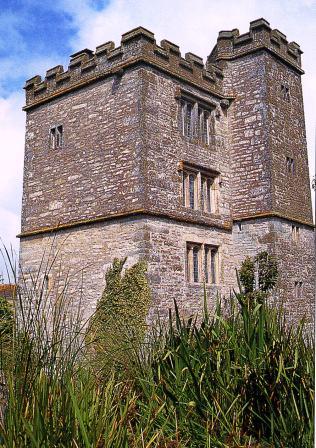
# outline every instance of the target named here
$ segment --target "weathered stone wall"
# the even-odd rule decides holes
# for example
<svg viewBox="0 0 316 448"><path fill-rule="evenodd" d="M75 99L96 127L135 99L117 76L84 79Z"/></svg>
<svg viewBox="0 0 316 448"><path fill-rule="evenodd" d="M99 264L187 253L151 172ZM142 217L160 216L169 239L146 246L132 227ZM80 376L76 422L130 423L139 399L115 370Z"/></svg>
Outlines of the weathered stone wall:
<svg viewBox="0 0 316 448"><path fill-rule="evenodd" d="M307 150L302 92L301 77L297 72L280 61L266 54L265 63L267 98L268 112L267 116L268 128L268 143L271 155L272 208L281 214L307 222L312 222L312 212ZM294 161L294 173L288 173L286 165L286 157L291 157ZM288 88L288 98L283 97L282 86Z"/></svg>
<svg viewBox="0 0 316 448"><path fill-rule="evenodd" d="M67 295L76 307L80 304L86 318L90 316L95 309L96 302L101 295L105 284L104 276L107 269L112 263L114 258L128 258L125 267L129 267L139 260L146 258L146 245L145 230L141 220L137 218L126 218L105 223L98 223L82 227L59 231L55 234L44 234L25 238L21 240L20 253L20 261L24 276L27 281L31 273L35 279L40 270L39 283L43 280L47 268L51 290L51 296L54 297L58 293L58 288L62 289L67 281Z"/></svg>
<svg viewBox="0 0 316 448"><path fill-rule="evenodd" d="M144 159L146 178L146 208L155 212L169 212L175 217L198 222L204 222L210 225L228 226L230 222L230 187L229 183L230 169L230 155L227 143L227 123L226 110L221 107L220 100L213 95L202 92L195 88L175 80L155 70L145 69L142 74L144 103L142 108L144 124ZM179 165L182 161L219 172L222 176L219 191L219 209L217 214L203 212L198 209L191 209L182 205L182 176ZM210 144L202 144L195 138L183 137L181 125L181 109L180 102L182 93L190 94L194 100L213 105Z"/></svg>
<svg viewBox="0 0 316 448"><path fill-rule="evenodd" d="M228 112L230 139L232 204L232 215L234 219L255 214L271 211L272 207L271 159L270 149L268 145L268 121L267 112L268 108L265 75L265 56L263 52L257 54L250 54L233 61L225 62L225 86L235 98Z"/></svg>
<svg viewBox="0 0 316 448"><path fill-rule="evenodd" d="M25 156L25 169L22 214L22 232L24 232L90 218L129 211L141 208L142 198L142 176L140 172L141 149L140 120L139 110L141 81L138 70L131 70L121 78L113 77L39 106L27 113ZM51 127L59 124L63 125L64 142L62 148L53 150L49 146L49 132Z"/></svg>

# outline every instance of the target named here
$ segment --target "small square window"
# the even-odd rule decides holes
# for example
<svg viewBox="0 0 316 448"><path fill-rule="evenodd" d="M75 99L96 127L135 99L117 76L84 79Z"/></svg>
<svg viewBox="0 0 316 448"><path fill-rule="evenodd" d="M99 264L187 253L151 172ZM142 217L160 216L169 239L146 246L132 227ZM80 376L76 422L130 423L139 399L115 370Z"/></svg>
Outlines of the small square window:
<svg viewBox="0 0 316 448"><path fill-rule="evenodd" d="M63 145L63 126L61 125L57 125L59 126L52 127L50 130L50 148L53 149L58 149L62 147Z"/></svg>
<svg viewBox="0 0 316 448"><path fill-rule="evenodd" d="M301 281L295 281L294 290L295 298L302 298L303 294L303 282Z"/></svg>
<svg viewBox="0 0 316 448"><path fill-rule="evenodd" d="M286 157L286 169L288 173L294 174L294 167L295 169L294 163L294 159L290 157Z"/></svg>
<svg viewBox="0 0 316 448"><path fill-rule="evenodd" d="M281 84L281 94L284 100L288 101L290 100L290 96L289 87L287 85L283 84Z"/></svg>

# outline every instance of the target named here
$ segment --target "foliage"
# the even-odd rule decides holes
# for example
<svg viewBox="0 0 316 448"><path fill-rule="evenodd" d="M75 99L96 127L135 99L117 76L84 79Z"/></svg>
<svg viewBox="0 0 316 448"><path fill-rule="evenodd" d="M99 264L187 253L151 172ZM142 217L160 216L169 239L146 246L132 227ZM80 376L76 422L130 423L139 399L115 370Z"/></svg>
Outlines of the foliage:
<svg viewBox="0 0 316 448"><path fill-rule="evenodd" d="M6 336L10 336L12 334L13 328L13 310L12 306L6 298L0 296L0 339Z"/></svg>
<svg viewBox="0 0 316 448"><path fill-rule="evenodd" d="M122 272L127 259L121 260L116 259L106 273L106 285L102 296L97 305L96 311L91 321L87 334L87 341L89 341L90 353L94 353L95 365L99 365L99 370L107 372L113 368L117 371L132 369L138 358L139 350L147 329L146 320L151 300L151 295L146 275L147 265L143 260Z"/></svg>
<svg viewBox="0 0 316 448"><path fill-rule="evenodd" d="M134 378L127 378L121 368L118 372L101 378L94 362L95 353L87 349L79 317L69 322L67 298L58 297L58 307L49 310L54 316L53 322L49 320L45 310L43 288L35 282L29 291L24 291L28 298L28 306L19 295L18 301L21 308L14 323L12 364L5 366L6 404L0 423L0 446L7 448L144 448L201 448L243 448L311 448L313 441L313 411L314 361L312 341L303 336L304 322L295 327L286 326L282 311L269 308L264 299L253 307L246 306L247 301L243 292L231 298L231 309L224 311L219 301L212 313L208 312L205 299L204 313L198 324L196 319L180 320L177 304L169 317L169 328L161 327L160 332L142 347L146 354L141 365L135 365ZM120 301L131 300L142 287L133 284L133 279L139 279L139 271L145 276L145 265L126 281L122 275L123 262L116 261L107 278L107 293L102 296L106 304L112 304L113 315ZM100 328L109 320L106 314ZM120 357L118 365L123 366L124 357ZM121 291L131 287L130 295Z"/></svg>
<svg viewBox="0 0 316 448"><path fill-rule="evenodd" d="M243 262L241 267L237 273L237 277L240 282L240 287L242 294L238 296L242 299L243 303L249 306L255 307L257 303L263 303L268 294L272 291L276 284L278 275L277 263L274 257L270 255L265 251L263 251L253 258L247 257Z"/></svg>

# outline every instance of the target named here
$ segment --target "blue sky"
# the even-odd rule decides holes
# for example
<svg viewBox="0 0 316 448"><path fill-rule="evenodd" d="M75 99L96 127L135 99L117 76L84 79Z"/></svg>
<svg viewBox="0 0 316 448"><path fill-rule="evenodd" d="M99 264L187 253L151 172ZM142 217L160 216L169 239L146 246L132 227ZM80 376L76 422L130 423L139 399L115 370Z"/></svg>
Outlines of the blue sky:
<svg viewBox="0 0 316 448"><path fill-rule="evenodd" d="M298 42L303 50L303 67L306 72L303 79L307 133L311 172L315 173L315 123L316 85L316 0L221 0L123 0L57 0L53 1L23 0L0 0L0 148L1 156L0 197L0 236L6 245L11 245L18 251L18 241L14 236L19 232L22 185L25 116L21 109L24 102L24 92L22 88L26 79L38 74L45 75L46 70L60 63L67 69L69 55L83 48L93 48L111 39L119 46L121 34L139 25L146 27L155 33L158 43L163 37L180 45L183 54L190 51L206 59L216 41L219 30L238 28L242 34L248 30L250 21L260 17L266 18L273 28L277 28L287 35L288 39ZM4 269L0 260L0 274Z"/></svg>

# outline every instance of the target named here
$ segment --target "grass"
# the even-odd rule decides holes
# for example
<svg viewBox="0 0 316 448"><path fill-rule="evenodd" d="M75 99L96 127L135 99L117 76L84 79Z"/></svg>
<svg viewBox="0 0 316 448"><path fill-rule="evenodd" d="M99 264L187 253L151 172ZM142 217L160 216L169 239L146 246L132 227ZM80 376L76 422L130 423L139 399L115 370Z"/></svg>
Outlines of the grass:
<svg viewBox="0 0 316 448"><path fill-rule="evenodd" d="M41 277L37 276L18 293L18 306L11 330L1 333L0 445L9 448L51 448L55 447L108 448L244 447L284 447L309 448L313 446L314 359L312 342L304 333L304 322L295 327L286 325L282 311L269 308L264 301L248 302L242 293L231 299L230 310L219 302L211 315L205 305L202 319L180 320L176 302L167 326L161 325L144 344L138 358L131 357L132 369L100 375L90 357L91 353L79 314L74 316L72 303L68 301L66 288L62 288L55 301L49 301Z"/></svg>

